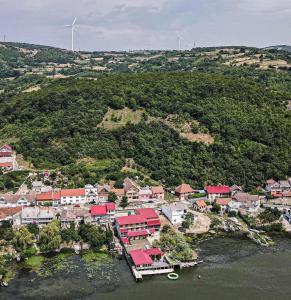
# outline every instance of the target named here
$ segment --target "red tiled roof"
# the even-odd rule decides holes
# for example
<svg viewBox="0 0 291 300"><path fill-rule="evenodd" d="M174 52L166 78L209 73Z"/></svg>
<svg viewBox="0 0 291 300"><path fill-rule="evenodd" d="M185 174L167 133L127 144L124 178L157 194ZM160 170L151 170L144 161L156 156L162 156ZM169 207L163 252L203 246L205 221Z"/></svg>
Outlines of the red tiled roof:
<svg viewBox="0 0 291 300"><path fill-rule="evenodd" d="M140 249L136 249L138 250L133 250L129 253L135 265L135 266L144 265L152 265L153 263L153 261L149 255L142 250Z"/></svg>
<svg viewBox="0 0 291 300"><path fill-rule="evenodd" d="M121 241L125 244L129 244L129 241L127 237L121 237Z"/></svg>
<svg viewBox="0 0 291 300"><path fill-rule="evenodd" d="M80 188L78 189L65 189L61 190L61 196L63 197L80 196L85 196L85 190L84 188Z"/></svg>
<svg viewBox="0 0 291 300"><path fill-rule="evenodd" d="M36 201L47 201L60 200L60 192L54 192L50 191L52 192L47 192L39 194L36 195Z"/></svg>
<svg viewBox="0 0 291 300"><path fill-rule="evenodd" d="M111 210L110 211L116 210L115 209L115 203L111 202L105 204L107 211Z"/></svg>
<svg viewBox="0 0 291 300"><path fill-rule="evenodd" d="M147 220L147 225L150 226L158 226L159 225L160 227L161 223L160 220Z"/></svg>
<svg viewBox="0 0 291 300"><path fill-rule="evenodd" d="M13 164L10 162L2 162L1 164L0 162L0 167L4 168L13 167Z"/></svg>
<svg viewBox="0 0 291 300"><path fill-rule="evenodd" d="M159 194L164 193L164 190L162 186L152 186L151 189L153 194Z"/></svg>
<svg viewBox="0 0 291 300"><path fill-rule="evenodd" d="M120 233L127 233L128 231L128 229L124 228L120 228Z"/></svg>
<svg viewBox="0 0 291 300"><path fill-rule="evenodd" d="M231 198L217 198L215 202L219 205L228 205L231 200Z"/></svg>
<svg viewBox="0 0 291 300"><path fill-rule="evenodd" d="M134 224L145 223L146 221L144 217L140 215L128 215L130 216L125 216L116 218L116 221L120 226L125 225L130 225Z"/></svg>
<svg viewBox="0 0 291 300"><path fill-rule="evenodd" d="M162 251L158 248L152 248L144 250L143 251L143 252L151 256L156 255L162 255Z"/></svg>
<svg viewBox="0 0 291 300"><path fill-rule="evenodd" d="M230 187L228 186L207 186L207 193L212 194L226 194L230 193Z"/></svg>
<svg viewBox="0 0 291 300"><path fill-rule="evenodd" d="M111 189L111 192L117 194L115 195L120 196L124 195L124 189Z"/></svg>
<svg viewBox="0 0 291 300"><path fill-rule="evenodd" d="M181 186L176 187L175 192L181 194L187 193L191 193L194 192L194 191L190 185L188 184L182 183L184 184L179 185Z"/></svg>
<svg viewBox="0 0 291 300"><path fill-rule="evenodd" d="M203 200L198 200L194 203L199 207L205 207L206 205L205 201Z"/></svg>
<svg viewBox="0 0 291 300"><path fill-rule="evenodd" d="M148 230L139 230L135 231L129 231L127 235L129 236L127 237L133 237L144 236L149 235L147 231Z"/></svg>
<svg viewBox="0 0 291 300"><path fill-rule="evenodd" d="M91 214L92 216L99 215L105 215L107 214L107 210L105 205L102 205L100 206L95 205L91 207Z"/></svg>
<svg viewBox="0 0 291 300"><path fill-rule="evenodd" d="M154 228L150 228L149 231L151 234L155 233L155 229Z"/></svg>
<svg viewBox="0 0 291 300"><path fill-rule="evenodd" d="M159 217L155 210L151 208L139 208L141 209L136 209L136 213L140 215L146 219L158 219Z"/></svg>
<svg viewBox="0 0 291 300"><path fill-rule="evenodd" d="M8 216L12 216L20 212L23 209L20 207L15 207L11 208L0 208L0 219L4 219L8 217Z"/></svg>

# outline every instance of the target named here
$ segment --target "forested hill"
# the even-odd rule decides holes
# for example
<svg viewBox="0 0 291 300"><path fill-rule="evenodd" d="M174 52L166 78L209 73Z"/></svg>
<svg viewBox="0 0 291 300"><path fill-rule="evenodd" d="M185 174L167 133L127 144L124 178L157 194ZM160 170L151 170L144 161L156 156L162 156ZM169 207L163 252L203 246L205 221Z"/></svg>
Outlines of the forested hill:
<svg viewBox="0 0 291 300"><path fill-rule="evenodd" d="M241 184L248 188L261 184L268 178L283 178L291 174L291 120L287 105L290 94L269 88L253 81L214 74L180 72L174 73L119 74L99 76L96 80L69 78L52 81L37 91L2 97L0 105L0 138L9 142L37 168L54 168L79 162L83 160L108 162L105 178L117 180L123 176L121 170L127 158L131 158L153 178L173 186L184 180L199 186L212 183ZM86 182L100 179L101 173L86 171L84 175ZM179 134L177 123L189 125L191 131L188 135ZM120 113L126 106L133 119L123 122ZM195 139L198 134L211 136L210 143L197 142Z"/></svg>
<svg viewBox="0 0 291 300"><path fill-rule="evenodd" d="M114 73L118 72L122 73L180 71L198 71L221 68L223 69L240 68L240 69L249 68L256 70L279 70L285 72L290 72L291 68L291 55L288 46L278 46L262 49L250 47L236 47L232 46L224 47L219 47L197 48L181 51L167 51L163 50L151 51L113 52L72 52L67 50L44 46L33 45L18 43L0 43L0 78L7 78L11 79L30 74L37 74L49 77L83 76L92 77L96 76L100 73Z"/></svg>

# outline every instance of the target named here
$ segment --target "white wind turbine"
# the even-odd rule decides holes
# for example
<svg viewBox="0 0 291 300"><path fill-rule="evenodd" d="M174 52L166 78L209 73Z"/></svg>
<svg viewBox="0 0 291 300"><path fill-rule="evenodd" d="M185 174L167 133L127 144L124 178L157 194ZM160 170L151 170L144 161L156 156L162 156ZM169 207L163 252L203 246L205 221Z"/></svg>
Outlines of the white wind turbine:
<svg viewBox="0 0 291 300"><path fill-rule="evenodd" d="M75 25L77 18L76 16L72 24L70 25L65 25L65 27L71 27L71 50L74 51L74 35Z"/></svg>
<svg viewBox="0 0 291 300"><path fill-rule="evenodd" d="M177 35L178 47L179 52L181 49L181 44L183 37L179 34Z"/></svg>

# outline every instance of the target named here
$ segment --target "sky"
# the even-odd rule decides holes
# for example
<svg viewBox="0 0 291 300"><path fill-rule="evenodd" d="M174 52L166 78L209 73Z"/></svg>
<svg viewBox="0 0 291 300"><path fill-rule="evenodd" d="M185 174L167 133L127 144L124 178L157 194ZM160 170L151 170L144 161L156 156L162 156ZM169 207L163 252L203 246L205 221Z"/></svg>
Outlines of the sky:
<svg viewBox="0 0 291 300"><path fill-rule="evenodd" d="M181 36L181 49L191 49L194 44L198 47L232 45L240 45L260 47L283 44L291 44L291 0L0 0L0 40L4 41L4 34L7 41L23 42L54 46L62 48L70 48L71 42L70 28L63 26L73 22L73 18L77 17L75 37L75 50L128 50L151 49L178 49L178 36Z"/></svg>

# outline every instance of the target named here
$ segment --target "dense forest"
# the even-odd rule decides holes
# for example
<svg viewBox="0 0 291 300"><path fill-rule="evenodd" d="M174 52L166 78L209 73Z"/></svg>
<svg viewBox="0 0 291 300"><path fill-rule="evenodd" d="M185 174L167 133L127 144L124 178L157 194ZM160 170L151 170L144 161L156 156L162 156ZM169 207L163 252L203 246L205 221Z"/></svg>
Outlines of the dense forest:
<svg viewBox="0 0 291 300"><path fill-rule="evenodd" d="M73 164L81 159L88 158L103 161L113 161L107 169L107 179L117 180L122 176L121 167L127 158L133 158L136 163L145 169L152 178L173 186L185 180L198 187L211 183L242 184L248 189L261 184L269 177L283 178L291 174L291 119L287 104L291 96L288 88L275 88L281 85L275 76L264 81L254 72L247 80L233 73L228 76L216 70L210 74L202 70L201 72L190 72L99 75L96 80L70 78L52 81L43 85L40 90L29 93L3 94L0 104L0 134L2 140L7 140L37 168L57 168ZM170 115L178 115L183 118L197 122L200 128L214 137L214 143L209 145L184 139L172 128L162 121ZM108 130L99 126L109 108L120 109L144 110L142 120L137 124L128 123L114 130Z"/></svg>

